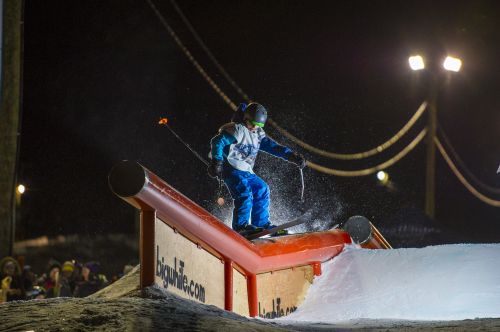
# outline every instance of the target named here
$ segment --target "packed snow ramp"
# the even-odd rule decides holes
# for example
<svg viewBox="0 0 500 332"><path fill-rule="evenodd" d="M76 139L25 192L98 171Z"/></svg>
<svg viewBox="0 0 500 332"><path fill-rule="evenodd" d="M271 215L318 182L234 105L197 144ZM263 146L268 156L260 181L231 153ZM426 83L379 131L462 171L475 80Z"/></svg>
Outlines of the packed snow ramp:
<svg viewBox="0 0 500 332"><path fill-rule="evenodd" d="M417 248L403 248L392 250L372 250L358 249L351 246L336 257L323 265L323 275L310 288L306 298L298 310L283 319L285 320L333 323L364 319L405 320L456 320L500 317L500 266L497 261L500 254L500 244L455 244Z"/></svg>
<svg viewBox="0 0 500 332"><path fill-rule="evenodd" d="M321 276L321 264L338 255L346 245L351 243L351 236L346 231L338 230L299 234L249 241L228 227L224 223L179 192L137 162L123 161L114 166L109 175L109 185L114 193L140 210L140 252L141 268L140 287L156 285L183 297L229 310L246 316L277 317L286 315L296 310L302 302L315 276ZM384 247L375 236L366 242L366 247L379 248Z"/></svg>

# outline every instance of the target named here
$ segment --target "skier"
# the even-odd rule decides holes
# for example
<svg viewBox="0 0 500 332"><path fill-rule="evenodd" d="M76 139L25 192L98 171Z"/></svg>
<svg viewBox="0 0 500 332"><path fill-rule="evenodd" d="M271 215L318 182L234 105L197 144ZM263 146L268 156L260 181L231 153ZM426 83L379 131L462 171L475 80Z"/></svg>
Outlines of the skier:
<svg viewBox="0 0 500 332"><path fill-rule="evenodd" d="M253 168L257 155L260 150L293 163L302 169L306 166L306 161L303 156L284 146L280 145L266 135L263 128L267 120L267 111L262 105L253 102L247 105L241 104L235 113L231 122L224 125L220 128L218 134L211 139L210 163L207 170L210 176L224 181L229 190L234 202L232 228L238 232L248 234L275 227L269 220L269 187L263 180L254 173ZM278 236L287 234L286 230L278 232Z"/></svg>

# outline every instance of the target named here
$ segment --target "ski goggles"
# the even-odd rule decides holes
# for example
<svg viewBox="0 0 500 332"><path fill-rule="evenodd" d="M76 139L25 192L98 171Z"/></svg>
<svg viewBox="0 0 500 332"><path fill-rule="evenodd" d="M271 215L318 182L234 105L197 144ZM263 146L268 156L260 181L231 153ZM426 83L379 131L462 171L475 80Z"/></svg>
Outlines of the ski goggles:
<svg viewBox="0 0 500 332"><path fill-rule="evenodd" d="M261 122L253 121L251 121L249 122L255 126L257 126L263 128L265 124Z"/></svg>

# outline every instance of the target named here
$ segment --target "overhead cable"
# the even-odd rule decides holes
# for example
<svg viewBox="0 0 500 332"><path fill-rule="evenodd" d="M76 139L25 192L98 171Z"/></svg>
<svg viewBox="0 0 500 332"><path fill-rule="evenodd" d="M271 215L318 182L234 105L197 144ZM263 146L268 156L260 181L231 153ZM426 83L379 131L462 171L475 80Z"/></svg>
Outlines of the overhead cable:
<svg viewBox="0 0 500 332"><path fill-rule="evenodd" d="M398 133L382 144L370 150L358 153L349 154L345 154L330 152L317 148L308 144L294 136L270 119L270 123L283 135L298 145L309 151L324 157L335 159L348 160L353 160L366 158L384 151L398 141L402 136L406 134L409 130L421 116L426 109L427 105L427 102L423 102L409 121L402 127Z"/></svg>
<svg viewBox="0 0 500 332"><path fill-rule="evenodd" d="M246 102L250 102L252 100L248 96L238 85L235 81L223 67L218 61L210 50L203 41L183 12L177 4L175 0L170 0L173 6L185 24L191 32L196 40L205 52L210 59L215 65L221 73L234 89L243 97Z"/></svg>
<svg viewBox="0 0 500 332"><path fill-rule="evenodd" d="M373 167L367 169L357 170L341 170L330 168L325 167L314 163L310 161L307 161L307 166L313 169L326 174L345 177L356 177L369 175L381 170L388 168L396 163L404 157L420 143L425 136L427 132L427 128L424 128L416 137L413 141L408 144L405 148L392 158L383 163Z"/></svg>
<svg viewBox="0 0 500 332"><path fill-rule="evenodd" d="M233 111L237 108L236 104L231 101L231 100L220 88L213 80L204 69L196 60L192 54L182 42L175 32L170 26L163 15L159 11L156 7L151 0L146 0L155 13L156 15L172 37L176 43L186 56L205 79L209 84L219 95Z"/></svg>
<svg viewBox="0 0 500 332"><path fill-rule="evenodd" d="M412 117L403 127L398 133L382 144L376 147L364 152L348 154L344 154L326 151L315 147L301 140L279 125L271 119L268 119L268 123L283 135L298 145L311 152L327 158L346 160L353 160L366 158L382 152L394 144L411 128L420 117L426 109L427 103L423 102L416 112ZM175 0L170 0L173 6L185 24L201 47L220 72L234 89L242 96L245 101L249 102L251 100L248 96L228 73L215 57L208 47L203 41L195 29L176 2Z"/></svg>
<svg viewBox="0 0 500 332"><path fill-rule="evenodd" d="M475 176L469 169L465 164L451 144L450 140L438 122L439 132L443 138L443 142L447 149L453 156L454 160L458 163L461 168L474 183L478 186L485 190L496 194L500 194L500 188L493 187L484 183Z"/></svg>
<svg viewBox="0 0 500 332"><path fill-rule="evenodd" d="M441 143L437 137L435 137L434 140L441 154L455 175L459 180L466 188L471 193L480 200L489 205L496 207L500 207L500 200L492 199L481 193L468 182L465 178L460 172L444 149Z"/></svg>

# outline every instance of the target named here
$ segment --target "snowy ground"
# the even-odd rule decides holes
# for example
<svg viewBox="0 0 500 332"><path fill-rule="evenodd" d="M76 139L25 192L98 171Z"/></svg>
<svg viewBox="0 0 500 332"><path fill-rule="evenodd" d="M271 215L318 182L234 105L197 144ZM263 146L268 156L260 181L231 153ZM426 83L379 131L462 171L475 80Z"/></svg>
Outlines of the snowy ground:
<svg viewBox="0 0 500 332"><path fill-rule="evenodd" d="M317 321L333 323L356 319L450 320L457 320L481 318L500 318L500 265L498 261L500 254L500 244L462 244L454 245L433 246L420 249L370 250L349 247L342 254L323 265L323 275L315 281L309 290L305 301L297 311L282 319L302 321Z"/></svg>
<svg viewBox="0 0 500 332"><path fill-rule="evenodd" d="M210 306L204 305L180 298L165 291L152 287L147 289L142 294L139 289L139 270L135 269L128 275L101 291L87 298L61 298L46 300L12 302L0 305L0 331L155 331L260 331L287 330L272 324L254 319L250 319Z"/></svg>
<svg viewBox="0 0 500 332"><path fill-rule="evenodd" d="M279 320L248 319L226 311L185 300L155 288L148 288L142 295L138 288L139 278L138 269L93 296L84 299L64 298L36 301L14 302L0 305L0 331L159 331L164 330L189 331L427 331L438 329L445 332L454 331L500 331L500 318L464 319L464 317L499 317L500 269L493 259L500 255L500 245L453 245L413 249L404 249L381 251L349 249L332 261L323 265L323 276L311 287L305 302L295 314ZM434 321L429 319L444 319L448 320Z"/></svg>

